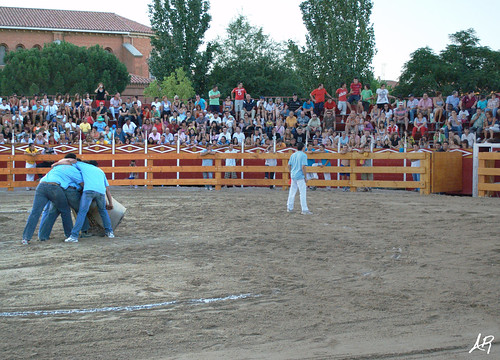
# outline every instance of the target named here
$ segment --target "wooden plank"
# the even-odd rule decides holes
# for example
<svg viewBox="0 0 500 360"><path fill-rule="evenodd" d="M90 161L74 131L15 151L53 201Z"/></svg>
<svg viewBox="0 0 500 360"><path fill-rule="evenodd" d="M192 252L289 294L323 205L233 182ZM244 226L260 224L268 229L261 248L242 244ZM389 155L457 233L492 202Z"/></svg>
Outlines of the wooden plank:
<svg viewBox="0 0 500 360"><path fill-rule="evenodd" d="M482 184L483 186L486 182L486 176L484 175L479 175L478 178L478 195L479 197L483 197L486 195L486 191L482 189ZM479 169L487 168L486 167L486 163L487 163L485 159L482 159L478 157L479 159ZM481 155L481 153L478 154Z"/></svg>
<svg viewBox="0 0 500 360"><path fill-rule="evenodd" d="M478 169L478 173L479 175L492 176L500 176L500 168L480 168Z"/></svg>
<svg viewBox="0 0 500 360"><path fill-rule="evenodd" d="M353 173L370 173L393 174L404 174L404 173L408 174L419 173L424 174L427 170L423 167L392 167L374 166L370 167L366 166L361 166L353 169ZM338 169L346 169L344 167L340 168Z"/></svg>
<svg viewBox="0 0 500 360"><path fill-rule="evenodd" d="M367 180L358 180L355 182L355 186L360 187L367 187L390 188L420 188L426 185L425 184L424 181L417 182L411 181L389 181Z"/></svg>
<svg viewBox="0 0 500 360"><path fill-rule="evenodd" d="M307 182L307 186L315 186L324 187L328 186L335 187L339 186L343 187L346 186L350 186L350 184L349 180L308 180Z"/></svg>
<svg viewBox="0 0 500 360"><path fill-rule="evenodd" d="M286 172L288 171L287 167L281 166L226 166L221 166L215 169L222 172L247 172L256 173L275 172L279 173Z"/></svg>
<svg viewBox="0 0 500 360"><path fill-rule="evenodd" d="M481 191L496 191L500 192L500 183L481 183L479 184L478 185L478 189Z"/></svg>
<svg viewBox="0 0 500 360"><path fill-rule="evenodd" d="M478 157L479 160L500 160L500 152L479 152Z"/></svg>

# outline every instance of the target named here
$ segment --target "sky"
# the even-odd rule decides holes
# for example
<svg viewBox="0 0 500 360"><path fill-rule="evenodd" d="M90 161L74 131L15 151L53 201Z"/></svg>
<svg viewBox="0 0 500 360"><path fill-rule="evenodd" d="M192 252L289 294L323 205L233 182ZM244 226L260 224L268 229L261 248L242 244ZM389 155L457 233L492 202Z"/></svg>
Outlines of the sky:
<svg viewBox="0 0 500 360"><path fill-rule="evenodd" d="M500 19L500 0L482 0L480 6L470 0L374 0L371 20L374 26L375 40L377 52L372 63L375 76L387 80L397 80L401 73L404 63L410 59L410 54L421 47L428 46L437 53L444 49L449 42L449 34L470 28L474 28L481 44L500 51L500 37L495 25ZM299 5L303 0L210 0L212 19L210 29L206 32L205 40L209 41L224 36L227 25L240 14L247 16L251 25L262 27L265 33L277 41L293 40L304 46L307 31L302 21L302 16ZM140 0L132 2L125 2L114 0L87 0L79 2L72 2L65 0L23 0L20 7L111 12L149 26L148 5L151 0ZM0 0L0 6L12 6L12 2Z"/></svg>

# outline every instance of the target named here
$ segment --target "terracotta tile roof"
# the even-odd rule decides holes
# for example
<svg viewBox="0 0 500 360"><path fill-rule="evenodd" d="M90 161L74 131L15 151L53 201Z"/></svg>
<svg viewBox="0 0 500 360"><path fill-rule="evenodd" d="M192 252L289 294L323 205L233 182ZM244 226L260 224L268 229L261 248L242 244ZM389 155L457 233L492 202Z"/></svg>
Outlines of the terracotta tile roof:
<svg viewBox="0 0 500 360"><path fill-rule="evenodd" d="M150 84L153 80L154 79L143 77L138 75L132 74L130 74L131 78L130 84L133 85L146 85Z"/></svg>
<svg viewBox="0 0 500 360"><path fill-rule="evenodd" d="M88 11L58 10L41 9L10 7L0 7L0 27L29 28L35 28L58 29L107 32L130 32L148 34L152 34L151 28L131 20L112 13Z"/></svg>

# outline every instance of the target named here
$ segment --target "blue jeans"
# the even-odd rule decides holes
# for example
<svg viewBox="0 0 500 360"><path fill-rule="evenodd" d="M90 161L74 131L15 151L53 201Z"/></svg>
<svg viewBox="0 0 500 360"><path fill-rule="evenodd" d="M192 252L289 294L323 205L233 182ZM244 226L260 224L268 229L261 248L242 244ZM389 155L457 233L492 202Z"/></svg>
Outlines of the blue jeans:
<svg viewBox="0 0 500 360"><path fill-rule="evenodd" d="M85 222L88 211L93 200L95 200L99 211L100 216L101 216L106 233L112 232L111 222L108 213L106 209L106 202L105 195L94 191L83 191L80 202L79 209L76 221L72 231L71 232L71 237L78 238L79 233L83 226Z"/></svg>
<svg viewBox="0 0 500 360"><path fill-rule="evenodd" d="M418 182L420 181L420 174L418 173L413 173L412 175L413 181ZM419 191L420 190L419 188L415 189Z"/></svg>
<svg viewBox="0 0 500 360"><path fill-rule="evenodd" d="M49 184L45 182L41 182L36 189L33 207L23 233L23 239L27 240L31 240L41 214L44 208L50 200L61 214L65 234L67 237L71 233L71 229L73 226L69 205L63 190L60 186L53 184Z"/></svg>
<svg viewBox="0 0 500 360"><path fill-rule="evenodd" d="M449 138L449 131L454 131L460 138L462 134L462 126L451 126L451 129L447 128L449 127L447 125L445 128L445 135L448 140Z"/></svg>
<svg viewBox="0 0 500 360"><path fill-rule="evenodd" d="M39 239L43 241L49 239L54 224L60 214L59 210L55 207L53 203L49 203L45 208L43 212L40 226L38 234ZM81 192L74 188L68 187L64 192L66 196L69 206L78 213L80 205L81 196ZM89 228L89 223L86 217L81 231L87 231Z"/></svg>
<svg viewBox="0 0 500 360"><path fill-rule="evenodd" d="M410 122L411 123L415 122L414 121L415 116L417 111L417 109L411 109L407 112L409 112Z"/></svg>
<svg viewBox="0 0 500 360"><path fill-rule="evenodd" d="M213 173L207 172L203 172L203 179L212 179L213 177ZM211 185L205 185L206 190L211 188Z"/></svg>

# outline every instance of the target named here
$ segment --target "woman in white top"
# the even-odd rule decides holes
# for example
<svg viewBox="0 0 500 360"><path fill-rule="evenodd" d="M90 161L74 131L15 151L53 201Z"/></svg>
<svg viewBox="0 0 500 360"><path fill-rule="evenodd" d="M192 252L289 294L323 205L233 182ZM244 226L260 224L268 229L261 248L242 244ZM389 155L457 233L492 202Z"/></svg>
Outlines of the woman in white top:
<svg viewBox="0 0 500 360"><path fill-rule="evenodd" d="M269 99L267 103L265 105L265 115L266 120L269 119L275 120L274 119L274 112L276 107L272 99Z"/></svg>
<svg viewBox="0 0 500 360"><path fill-rule="evenodd" d="M384 104L389 104L389 98L394 98L393 96L389 95L389 91L386 88L386 84L382 83L379 89L376 90L377 98L376 103L378 108L382 109L384 106Z"/></svg>

